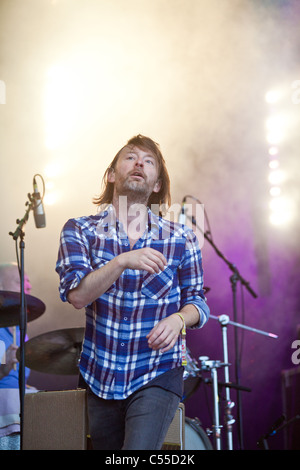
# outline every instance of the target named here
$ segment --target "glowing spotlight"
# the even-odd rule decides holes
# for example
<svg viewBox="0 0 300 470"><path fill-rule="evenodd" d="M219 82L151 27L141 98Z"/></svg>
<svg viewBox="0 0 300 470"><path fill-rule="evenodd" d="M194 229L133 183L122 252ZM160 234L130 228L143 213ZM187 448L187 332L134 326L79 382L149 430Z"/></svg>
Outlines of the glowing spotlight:
<svg viewBox="0 0 300 470"><path fill-rule="evenodd" d="M52 181L48 181L45 183L45 187L46 191L53 190L54 186L54 182Z"/></svg>
<svg viewBox="0 0 300 470"><path fill-rule="evenodd" d="M272 199L269 203L270 210L277 213L281 212L285 209L287 205L287 201L286 198L280 197Z"/></svg>
<svg viewBox="0 0 300 470"><path fill-rule="evenodd" d="M274 186L272 187L271 187L269 192L272 197L276 197L280 196L281 192L281 188L278 186Z"/></svg>
<svg viewBox="0 0 300 470"><path fill-rule="evenodd" d="M274 115L270 117L269 117L266 122L266 127L268 131L267 140L272 146L272 152L276 152L275 148L276 145L281 142L284 136L284 131L286 127L286 118L282 115Z"/></svg>
<svg viewBox="0 0 300 470"><path fill-rule="evenodd" d="M279 197L270 201L270 207L271 211L270 218L270 222L274 225L284 225L291 222L294 217L295 213L295 208L293 202L290 198L284 197Z"/></svg>
<svg viewBox="0 0 300 470"><path fill-rule="evenodd" d="M276 169L273 171L271 171L268 178L271 185L272 184L273 186L277 186L284 182L285 178L285 174L282 170Z"/></svg>
<svg viewBox="0 0 300 470"><path fill-rule="evenodd" d="M270 90L266 93L265 97L265 101L270 104L272 104L277 103L280 99L282 95L282 93L278 90Z"/></svg>
<svg viewBox="0 0 300 470"><path fill-rule="evenodd" d="M64 162L61 160L58 162L54 162L50 163L45 167L44 172L45 176L50 179L54 178L61 174L63 171Z"/></svg>
<svg viewBox="0 0 300 470"><path fill-rule="evenodd" d="M286 125L286 118L282 115L275 115L271 116L267 119L266 124L267 129L271 132L280 132Z"/></svg>
<svg viewBox="0 0 300 470"><path fill-rule="evenodd" d="M286 214L271 213L269 217L270 223L273 225L279 226L280 225L284 225L290 221Z"/></svg>
<svg viewBox="0 0 300 470"><path fill-rule="evenodd" d="M45 205L52 205L56 203L57 201L57 196L53 193L47 193L44 197L43 201Z"/></svg>
<svg viewBox="0 0 300 470"><path fill-rule="evenodd" d="M50 149L56 149L69 141L75 130L79 114L78 108L80 97L80 88L70 69L61 65L55 65L48 72L45 93L45 113L46 147Z"/></svg>
<svg viewBox="0 0 300 470"><path fill-rule="evenodd" d="M269 148L269 155L273 156L278 154L279 152L278 148L274 146L273 146Z"/></svg>
<svg viewBox="0 0 300 470"><path fill-rule="evenodd" d="M280 132L272 131L268 133L266 138L268 143L272 145L277 145L281 142L282 142L284 136L283 132Z"/></svg>
<svg viewBox="0 0 300 470"><path fill-rule="evenodd" d="M272 159L269 163L269 167L272 169L276 169L279 168L279 161L275 159L273 161Z"/></svg>

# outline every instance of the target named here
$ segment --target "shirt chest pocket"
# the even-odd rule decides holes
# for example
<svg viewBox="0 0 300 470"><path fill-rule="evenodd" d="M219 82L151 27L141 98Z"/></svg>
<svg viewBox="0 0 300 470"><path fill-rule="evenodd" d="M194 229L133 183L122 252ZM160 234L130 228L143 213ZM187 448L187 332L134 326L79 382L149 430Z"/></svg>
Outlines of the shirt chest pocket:
<svg viewBox="0 0 300 470"><path fill-rule="evenodd" d="M142 294L153 299L157 300L162 298L167 297L173 287L175 287L177 283L176 268L174 267L167 266L164 270L159 273L152 274L148 274L144 277L141 290Z"/></svg>

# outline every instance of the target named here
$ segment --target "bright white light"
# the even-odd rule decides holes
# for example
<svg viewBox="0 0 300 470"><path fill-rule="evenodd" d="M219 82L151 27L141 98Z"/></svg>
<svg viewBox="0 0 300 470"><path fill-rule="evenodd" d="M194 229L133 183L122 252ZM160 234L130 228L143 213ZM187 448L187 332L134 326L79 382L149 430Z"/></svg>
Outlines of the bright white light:
<svg viewBox="0 0 300 470"><path fill-rule="evenodd" d="M272 169L277 169L279 166L279 161L274 159L275 160L271 160L269 163L269 167Z"/></svg>
<svg viewBox="0 0 300 470"><path fill-rule="evenodd" d="M287 199L282 197L278 197L273 199L269 202L269 205L270 209L274 212L281 212L285 209L288 204L287 203Z"/></svg>
<svg viewBox="0 0 300 470"><path fill-rule="evenodd" d="M284 135L282 131L272 131L268 133L266 138L268 143L272 145L277 145L281 142L282 142Z"/></svg>
<svg viewBox="0 0 300 470"><path fill-rule="evenodd" d="M62 160L59 161L61 162L54 162L50 163L45 167L44 172L46 178L51 179L56 177L62 174L64 164Z"/></svg>
<svg viewBox="0 0 300 470"><path fill-rule="evenodd" d="M277 147L273 146L269 148L269 155L273 156L278 154L279 151Z"/></svg>
<svg viewBox="0 0 300 470"><path fill-rule="evenodd" d="M45 184L45 189L48 190L52 190L54 187L54 182L52 181L47 181Z"/></svg>
<svg viewBox="0 0 300 470"><path fill-rule="evenodd" d="M103 40L97 45L85 41L71 52L65 60L52 66L45 77L44 100L45 139L47 148L54 150L75 146L78 141L95 129L103 130L106 125L111 125L111 119L120 121L120 129L123 125L120 112L125 116L130 115L132 102L139 102L145 86L144 80L140 79L139 73L133 74L133 67L129 65L127 56L119 45L114 40L107 42Z"/></svg>
<svg viewBox="0 0 300 470"><path fill-rule="evenodd" d="M290 219L286 214L272 213L269 217L270 223L273 225L279 226L280 225L284 225L290 221Z"/></svg>
<svg viewBox="0 0 300 470"><path fill-rule="evenodd" d="M270 222L274 225L283 225L288 223L294 218L295 212L295 207L293 202L290 198L286 197L277 197L270 201L270 207L271 211L270 218Z"/></svg>
<svg viewBox="0 0 300 470"><path fill-rule="evenodd" d="M274 149L274 145L276 145L280 142L282 141L287 125L287 121L286 117L281 114L277 114L269 117L266 122L266 127L268 131L267 139L270 144L273 145L273 152L275 151Z"/></svg>
<svg viewBox="0 0 300 470"><path fill-rule="evenodd" d="M269 192L272 197L276 197L280 195L281 193L281 188L277 186L272 186L274 187L271 187Z"/></svg>
<svg viewBox="0 0 300 470"><path fill-rule="evenodd" d="M51 205L55 204L58 200L59 198L57 192L49 192L51 193L46 193L43 199L44 204L47 205Z"/></svg>
<svg viewBox="0 0 300 470"><path fill-rule="evenodd" d="M284 136L284 132L286 127L286 120L283 115L273 115L268 118L266 122L266 127L268 132L267 136L267 140L272 146L272 152L276 152L275 147L277 144L281 142Z"/></svg>
<svg viewBox="0 0 300 470"><path fill-rule="evenodd" d="M270 90L266 93L265 98L266 102L270 104L273 104L279 101L282 95L282 93L278 90Z"/></svg>
<svg viewBox="0 0 300 470"><path fill-rule="evenodd" d="M283 115L274 115L270 117L269 117L266 122L267 129L268 129L272 132L276 132L281 130L285 125L286 120L285 119Z"/></svg>
<svg viewBox="0 0 300 470"><path fill-rule="evenodd" d="M277 169L275 170L270 172L269 177L269 181L273 186L277 186L281 184L285 179L285 173L281 170Z"/></svg>
<svg viewBox="0 0 300 470"><path fill-rule="evenodd" d="M45 95L46 147L50 149L56 149L65 143L68 139L74 128L74 122L77 114L77 110L76 106L78 98L75 87L75 81L70 72L67 68L60 65L52 67L48 72L47 82L46 86Z"/></svg>

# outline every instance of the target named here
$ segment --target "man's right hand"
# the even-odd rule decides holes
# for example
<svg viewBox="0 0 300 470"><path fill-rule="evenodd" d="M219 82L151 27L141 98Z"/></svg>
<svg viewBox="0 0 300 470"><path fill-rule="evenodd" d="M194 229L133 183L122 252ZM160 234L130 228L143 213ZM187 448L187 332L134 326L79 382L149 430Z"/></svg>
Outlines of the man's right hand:
<svg viewBox="0 0 300 470"><path fill-rule="evenodd" d="M165 266L167 265L167 261L163 254L157 250L149 247L141 248L142 249L133 250L123 253L118 256L121 266L125 269L145 270L151 274L158 273L164 270Z"/></svg>
<svg viewBox="0 0 300 470"><path fill-rule="evenodd" d="M117 280L125 269L129 269L144 270L152 274L158 273L163 270L167 264L167 261L163 254L153 248L148 247L140 249L128 251L117 256L103 266L85 276L77 287L69 291L68 300L76 309L80 309L97 299Z"/></svg>

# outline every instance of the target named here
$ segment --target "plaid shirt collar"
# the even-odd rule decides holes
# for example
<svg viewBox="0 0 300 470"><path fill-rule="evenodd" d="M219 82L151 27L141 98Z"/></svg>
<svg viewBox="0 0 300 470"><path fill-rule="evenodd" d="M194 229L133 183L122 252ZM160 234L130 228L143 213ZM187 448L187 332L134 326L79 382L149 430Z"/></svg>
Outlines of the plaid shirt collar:
<svg viewBox="0 0 300 470"><path fill-rule="evenodd" d="M110 204L99 214L99 218L97 226L97 235L104 238L108 236L122 238L127 238L127 233L124 229L123 224L117 219L115 210L114 205ZM148 224L146 230L140 239L150 239L157 240L161 238L163 232L164 226L162 218L158 216L147 207L148 219Z"/></svg>

